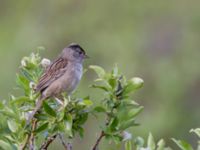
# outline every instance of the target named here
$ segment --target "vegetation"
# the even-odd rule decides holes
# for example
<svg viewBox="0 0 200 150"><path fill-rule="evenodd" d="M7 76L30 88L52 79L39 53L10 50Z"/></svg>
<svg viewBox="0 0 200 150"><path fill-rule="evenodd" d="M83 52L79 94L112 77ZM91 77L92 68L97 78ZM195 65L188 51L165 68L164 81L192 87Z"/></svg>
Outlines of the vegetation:
<svg viewBox="0 0 200 150"><path fill-rule="evenodd" d="M92 64L98 65L108 70L112 70L112 64L116 62L121 71L128 78L135 76L141 77L145 82L145 86L141 89L134 93L132 97L144 107L143 111L137 118L138 122L142 124L136 128L131 128L128 130L136 136L146 137L151 131L155 139L164 138L170 147L176 148L170 138L184 139L195 145L194 138L188 131L192 128L199 127L200 123L199 114L200 98L200 68L200 52L199 47L200 23L199 19L200 9L200 1L182 1L178 0L164 1L153 0L149 1L143 0L136 1L130 0L123 1L119 0L109 0L93 1L89 0L33 1L22 0L16 1L1 0L0 11L0 55L0 66L1 70L0 87L0 100L7 99L8 95L11 91L13 95L23 95L19 92L11 90L15 86L15 77L21 57L29 54L36 46L41 45L45 46L47 50L40 53L41 55L51 59L55 58L65 46L72 42L80 44L91 58L85 62L85 65ZM99 133L97 126L98 122L103 122L102 112L96 120L90 116L84 127L86 135L82 141L77 136L73 141L73 149L84 149L89 150L96 137L95 133ZM89 70L84 77L75 94L75 97L81 97L89 93L95 107L100 101L101 92L94 89L88 88L95 76L93 72ZM101 145L101 149L116 150L117 146L110 144L103 140ZM50 149L63 149L57 140L51 145Z"/></svg>
<svg viewBox="0 0 200 150"><path fill-rule="evenodd" d="M105 117L104 123L99 125L101 132L92 147L92 150L97 150L103 137L108 141L114 142L117 144L121 143L125 148L127 150L170 150L171 148L165 146L163 138L156 143L151 133L147 140L147 145L145 145L145 140L140 137L135 137L130 133L129 128L138 126L139 125L136 121L137 117L144 108L131 98L131 94L143 86L143 80L137 77L128 79L119 71L117 66L114 67L111 72L107 72L102 68L98 66L90 66L89 68L95 71L98 77L91 86L91 88L100 89L102 93L101 102L99 105L93 103L93 102L87 94L84 98L72 97L70 101L67 96L63 93L63 101L59 101L52 98L45 101L41 109L37 114L34 120L30 124L26 124L26 121L29 115L34 108L39 94L34 92L34 87L37 83L38 79L42 73L44 68L42 67L40 53L33 53L28 57L24 57L21 62L20 70L16 77L17 88L23 92L23 96L18 96L10 95L10 100L4 100L0 102L0 115L1 119L0 126L0 145L1 149L9 150L30 149L32 150L37 149L47 149L57 137L65 149L71 150L73 146L70 141L72 141L78 135L82 138L88 135L84 135L84 125L90 116L98 117L102 113ZM184 141L172 139L178 146L181 150L193 150L192 146ZM193 129L190 131L197 134L200 139L200 129ZM200 141L198 141L198 146L197 150L200 150Z"/></svg>

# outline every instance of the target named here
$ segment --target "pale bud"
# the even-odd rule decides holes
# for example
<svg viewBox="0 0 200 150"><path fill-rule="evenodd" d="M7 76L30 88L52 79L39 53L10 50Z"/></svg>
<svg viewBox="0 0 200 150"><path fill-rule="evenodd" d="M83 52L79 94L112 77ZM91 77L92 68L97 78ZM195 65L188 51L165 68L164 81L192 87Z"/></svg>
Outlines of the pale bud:
<svg viewBox="0 0 200 150"><path fill-rule="evenodd" d="M51 61L49 59L45 58L43 58L41 62L42 67L46 68L47 67L50 65Z"/></svg>
<svg viewBox="0 0 200 150"><path fill-rule="evenodd" d="M24 120L28 120L30 117L33 111L29 111L25 113L21 116L24 118L26 119Z"/></svg>
<svg viewBox="0 0 200 150"><path fill-rule="evenodd" d="M142 87L144 83L143 79L142 79L138 77L135 77L131 79L132 84L136 87L134 88L141 88Z"/></svg>
<svg viewBox="0 0 200 150"><path fill-rule="evenodd" d="M123 141L126 141L132 139L132 134L126 131L123 131L122 133Z"/></svg>
<svg viewBox="0 0 200 150"><path fill-rule="evenodd" d="M36 85L35 83L31 81L29 84L29 87L32 89L34 89Z"/></svg>
<svg viewBox="0 0 200 150"><path fill-rule="evenodd" d="M27 64L26 63L25 59L22 59L21 61L21 65L22 67L26 67Z"/></svg>

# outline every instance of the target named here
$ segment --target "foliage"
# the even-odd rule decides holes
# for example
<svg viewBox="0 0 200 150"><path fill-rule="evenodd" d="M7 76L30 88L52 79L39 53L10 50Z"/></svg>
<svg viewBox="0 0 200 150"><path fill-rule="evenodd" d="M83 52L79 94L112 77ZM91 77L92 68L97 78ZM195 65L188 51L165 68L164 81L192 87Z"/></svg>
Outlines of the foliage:
<svg viewBox="0 0 200 150"><path fill-rule="evenodd" d="M57 54L67 45L72 42L79 43L92 58L86 64L96 64L108 68L116 61L124 74L129 76L134 75L140 76L144 79L146 84L142 91L137 93L137 98L138 102L145 106L145 113L140 117L140 121L143 125L139 128L134 129L136 135L144 135L148 133L149 128L155 137L163 137L167 135L178 135L184 139L192 139L185 131L200 124L199 114L200 96L199 90L200 80L200 70L198 67L200 63L199 37L200 33L199 9L200 1L182 1L178 0L166 1L151 0L153 1L140 0L136 1L132 0L123 1L117 0L103 0L99 1L83 0L76 0L46 1L29 1L25 0L15 1L2 0L0 6L0 33L1 37L0 52L0 66L1 70L0 87L0 99L6 98L12 87L14 81L14 77L18 63L23 54L29 54L36 45L41 45L48 46L43 55L49 58L53 58ZM91 81L90 73L84 79L80 86L81 93L91 93L90 89L86 88ZM94 139L95 136L89 136L79 145L79 149L83 148L88 149L89 142ZM92 120L90 125L94 127L96 122ZM92 128L94 133L99 130L95 128ZM94 92L94 99L98 94L98 92ZM187 119L183 114L188 114ZM166 118L170 117L170 122ZM85 128L91 129L87 125Z"/></svg>
<svg viewBox="0 0 200 150"><path fill-rule="evenodd" d="M130 127L137 126L138 124L135 119L138 114L142 111L143 107L130 98L130 93L133 92L139 88L143 85L143 81L139 78L135 78L128 80L122 75L121 76L118 69L116 65L110 73L106 73L103 68L102 68L98 66L91 66L89 67L97 73L98 77L95 81L99 84L93 84L92 86L93 88L97 88L103 90L105 96L102 100L102 106L98 106L94 108L94 111L98 113L99 112L103 113L106 117L106 122L102 129L105 136L107 140L113 140L116 142L120 142L123 140L122 133L124 131Z"/></svg>
<svg viewBox="0 0 200 150"><path fill-rule="evenodd" d="M136 118L144 108L142 107L131 98L131 94L143 86L143 80L137 77L126 79L126 77L120 73L116 65L111 72L107 72L101 67L92 65L89 68L95 71L98 77L91 86L93 88L102 90L102 98L101 103L97 105L87 96L83 98L68 98L63 92L63 99L61 100L51 98L45 101L42 107L30 124L27 124L27 120L30 114L35 108L35 104L39 96L34 90L40 76L45 68L43 64L41 64L42 60L38 53L33 53L28 57L24 57L21 62L21 66L17 75L16 81L18 89L23 92L23 96L17 96L11 95L9 100L4 100L0 102L0 115L1 119L0 126L0 148L5 150L32 149L42 149L44 144L53 141L49 141L49 139L59 136L62 144L66 147L65 142L68 138L72 140L77 134L83 138L84 136L84 126L90 114L98 117L99 114L104 114L105 118L105 122L99 125L100 129L102 130L100 135L92 149L96 150L99 145L102 138L104 138L108 141L113 141L116 143L125 143L124 145L126 150L130 150L134 149L139 150L170 150L170 148L165 146L164 140L162 139L156 143L151 133L149 135L146 148L144 145L144 140L140 137L132 137L132 134L128 132L128 128L138 126ZM191 146L185 142L173 139L174 142L183 150L192 150ZM199 129L190 130L200 136Z"/></svg>
<svg viewBox="0 0 200 150"><path fill-rule="evenodd" d="M194 150L194 148L192 148L192 146L188 143L185 141L181 140L177 140L173 138L172 140L178 145L181 150ZM198 137L199 138L198 145L196 149L196 150L200 150L200 128L196 128L198 129L191 129L190 132L194 132Z"/></svg>
<svg viewBox="0 0 200 150"><path fill-rule="evenodd" d="M133 147L134 150L171 150L173 149L167 146L166 145L166 141L165 143L164 139L160 139L157 143L154 139L154 138L151 133L150 133L147 139L146 146L145 144L145 140L141 137L136 137L132 140L128 140L125 144L125 150L133 150L129 147ZM194 150L190 144L182 140L177 140L173 138L172 139L177 146L182 150ZM200 129L198 128L196 129L191 129L191 132L194 132L199 138L198 144L196 150L200 150L200 135L199 133Z"/></svg>
<svg viewBox="0 0 200 150"><path fill-rule="evenodd" d="M52 135L59 133L64 133L68 138L73 138L77 132L82 138L84 131L82 127L86 120L90 111L90 106L92 105L92 101L88 97L84 98L76 98L70 101L65 97L62 105L53 99L46 100L43 104L42 110L36 115L37 123L37 127L34 131L31 131L31 125L27 125L26 122L27 118L32 110L34 109L36 100L40 94L34 92L34 86L37 82L39 77L41 74L43 69L40 64L41 60L38 53L33 53L28 57L24 57L21 62L20 71L17 75L16 81L19 89L23 91L25 95L16 97L12 95L9 100L1 102L1 118L6 121L1 124L1 132L0 136L1 140L1 147L5 149L21 149L24 144L26 144L28 135L32 132L36 139L46 139ZM36 145L38 145L38 140L36 140Z"/></svg>
<svg viewBox="0 0 200 150"><path fill-rule="evenodd" d="M98 88L103 89L106 95L103 99L103 104L94 107L92 102L88 96L84 98L73 98L70 100L63 93L63 101L59 101L52 98L45 101L40 111L36 115L37 126L33 129L34 119L30 124L26 125L26 120L31 112L35 107L35 103L40 94L34 92L34 88L44 69L41 64L41 59L38 53L33 53L28 57L24 57L21 62L20 70L16 80L18 89L24 92L23 96L10 96L10 99L6 101L1 101L0 105L1 109L0 113L2 120L0 128L1 132L0 137L0 147L4 149L21 149L31 147L29 146L30 140L30 136L34 134L34 147L40 148L39 144L42 138L44 141L54 135L63 134L68 138L73 139L77 133L82 137L84 136L84 130L83 126L87 120L89 114L93 114L98 115L98 113L103 113L107 116L107 120L103 129L104 135L108 140L121 141L123 140L121 133L128 128L137 125L135 122L135 117L141 112L142 108L137 103L130 99L129 94L140 87L143 82L141 81L134 83L134 80L126 81L124 76L119 75L117 66L115 67L111 73L106 73L101 67L95 66L90 66L91 69L95 70L99 77L96 81L102 82L102 85L92 85L93 88Z"/></svg>

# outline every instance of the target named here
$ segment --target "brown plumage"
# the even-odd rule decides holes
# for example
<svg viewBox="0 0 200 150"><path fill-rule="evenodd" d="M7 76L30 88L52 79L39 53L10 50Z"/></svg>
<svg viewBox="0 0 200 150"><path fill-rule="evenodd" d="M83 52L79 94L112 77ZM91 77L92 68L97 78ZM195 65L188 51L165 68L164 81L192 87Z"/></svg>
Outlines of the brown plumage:
<svg viewBox="0 0 200 150"><path fill-rule="evenodd" d="M41 107L44 100L50 97L55 97L60 96L61 92L65 92L69 95L75 90L81 78L82 74L82 64L84 59L88 57L85 53L85 51L77 44L71 43L68 47L64 48L59 57L50 64L45 70L43 74L40 78L36 87L36 92L40 92L42 94L41 95L36 103L36 107L35 108L28 119L28 123L31 123L30 122L34 116Z"/></svg>
<svg viewBox="0 0 200 150"><path fill-rule="evenodd" d="M64 74L66 70L65 68L66 68L68 62L67 59L61 58L59 58L55 60L45 71L39 80L39 81L36 87L36 92L41 92L41 93L53 82Z"/></svg>

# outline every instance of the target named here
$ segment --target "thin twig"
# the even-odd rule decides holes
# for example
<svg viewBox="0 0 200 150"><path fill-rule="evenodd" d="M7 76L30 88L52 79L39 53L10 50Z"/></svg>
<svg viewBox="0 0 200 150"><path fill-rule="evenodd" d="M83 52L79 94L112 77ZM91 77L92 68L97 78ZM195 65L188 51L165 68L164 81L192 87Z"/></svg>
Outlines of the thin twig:
<svg viewBox="0 0 200 150"><path fill-rule="evenodd" d="M66 143L62 135L60 134L59 133L59 138L65 150L72 150L72 146L71 143Z"/></svg>
<svg viewBox="0 0 200 150"><path fill-rule="evenodd" d="M105 135L106 135L104 131L101 131L101 133L96 142L92 149L93 150L99 150L97 149L100 142ZM108 126L111 120L111 118L109 114L107 114L106 124L104 125ZM113 113L114 109L114 107L112 107L111 111L111 115Z"/></svg>
<svg viewBox="0 0 200 150"><path fill-rule="evenodd" d="M102 131L95 144L92 149L93 150L97 150L99 144L102 139L105 135L104 131Z"/></svg>
<svg viewBox="0 0 200 150"><path fill-rule="evenodd" d="M35 141L34 143L35 139L34 135L35 137L34 132L37 126L37 119L34 119L32 124L32 128L29 141L30 144L29 147L30 150L34 150L35 145Z"/></svg>
<svg viewBox="0 0 200 150"><path fill-rule="evenodd" d="M36 103L36 105L34 109L30 115L29 115L27 120L27 124L31 124L30 123L34 118L36 114L36 112L37 114L40 109L41 109L43 102L46 98L41 95L38 99Z"/></svg>
<svg viewBox="0 0 200 150"><path fill-rule="evenodd" d="M56 134L52 136L47 138L47 140L43 142L43 143L39 149L40 150L47 150L48 146L56 139L57 135L58 134Z"/></svg>
<svg viewBox="0 0 200 150"><path fill-rule="evenodd" d="M67 150L72 150L72 145L73 144L69 143L67 145Z"/></svg>
<svg viewBox="0 0 200 150"><path fill-rule="evenodd" d="M27 134L26 139L26 140L22 146L21 145L20 150L25 150L26 147L30 138L30 134Z"/></svg>
<svg viewBox="0 0 200 150"><path fill-rule="evenodd" d="M32 126L31 133L28 133L26 139L26 140L22 146L21 146L20 150L25 150L29 142L30 144L30 149L33 150L34 148L34 136L33 132L36 128L37 122L37 120L34 120Z"/></svg>
<svg viewBox="0 0 200 150"><path fill-rule="evenodd" d="M46 99L41 96L38 100L36 104L36 107L28 118L26 123L28 126L33 119L36 113L38 112L42 105L43 101L44 99ZM35 131L36 125L38 123L34 122L36 123L35 126L33 122L32 129L31 133L28 133L26 139L25 143L21 146L20 150L25 150L27 146L30 141L30 137L32 141L31 143L35 144L34 143L34 137L32 137L33 133L32 133L34 128ZM31 145L30 148L31 150Z"/></svg>

